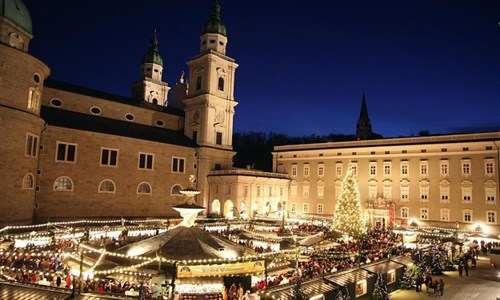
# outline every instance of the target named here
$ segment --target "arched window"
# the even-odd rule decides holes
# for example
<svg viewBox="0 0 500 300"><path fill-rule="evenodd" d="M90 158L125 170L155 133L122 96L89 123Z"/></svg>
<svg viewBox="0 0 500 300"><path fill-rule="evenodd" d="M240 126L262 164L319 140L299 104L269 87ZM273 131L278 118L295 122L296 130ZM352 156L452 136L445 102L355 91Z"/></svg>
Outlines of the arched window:
<svg viewBox="0 0 500 300"><path fill-rule="evenodd" d="M58 191L73 191L73 183L71 179L69 177L65 176L60 176L62 177L57 178L54 183L53 190Z"/></svg>
<svg viewBox="0 0 500 300"><path fill-rule="evenodd" d="M219 77L218 82L218 90L220 91L224 91L224 79L221 77Z"/></svg>
<svg viewBox="0 0 500 300"><path fill-rule="evenodd" d="M182 190L182 186L181 186L177 184L175 185L171 188L171 195L174 196L184 196L179 192Z"/></svg>
<svg viewBox="0 0 500 300"><path fill-rule="evenodd" d="M138 186L137 190L137 194L150 194L152 193L152 189L150 184L146 182L141 182Z"/></svg>
<svg viewBox="0 0 500 300"><path fill-rule="evenodd" d="M202 85L202 80L201 76L198 76L196 82L196 90L200 90Z"/></svg>
<svg viewBox="0 0 500 300"><path fill-rule="evenodd" d="M99 185L99 193L115 193L115 184L110 180L106 179L102 181L101 182Z"/></svg>
<svg viewBox="0 0 500 300"><path fill-rule="evenodd" d="M22 189L33 189L34 187L34 179L32 174L30 173L29 173L25 175L22 182Z"/></svg>

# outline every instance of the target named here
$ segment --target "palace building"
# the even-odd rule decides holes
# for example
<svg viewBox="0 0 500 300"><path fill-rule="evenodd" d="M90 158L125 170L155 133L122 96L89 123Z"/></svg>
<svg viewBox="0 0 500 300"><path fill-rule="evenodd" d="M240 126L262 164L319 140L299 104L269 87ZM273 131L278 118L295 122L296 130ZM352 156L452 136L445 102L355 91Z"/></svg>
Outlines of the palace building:
<svg viewBox="0 0 500 300"><path fill-rule="evenodd" d="M236 107L234 78L238 64L226 54L228 39L226 28L221 19L220 6L215 2L201 34L199 52L187 62L188 72L171 85L162 79L164 65L157 36L153 33L140 67L141 76L132 86L131 97L125 97L50 79L50 68L37 58L30 55L28 47L33 35L30 13L20 0L0 0L0 225L27 224L55 220L163 217L179 217L172 207L185 201L181 189L193 188L199 191L196 202L206 208L204 214L220 215L228 218L261 215L279 216L285 213L331 216L340 190L340 183L349 162L353 164L358 175L361 196L368 221L375 226L416 223L440 226L481 227L498 233L499 201L499 158L500 132L385 139L373 133L364 96L356 132L358 141L280 146L275 148L273 155L273 172L234 168L232 140Z"/></svg>

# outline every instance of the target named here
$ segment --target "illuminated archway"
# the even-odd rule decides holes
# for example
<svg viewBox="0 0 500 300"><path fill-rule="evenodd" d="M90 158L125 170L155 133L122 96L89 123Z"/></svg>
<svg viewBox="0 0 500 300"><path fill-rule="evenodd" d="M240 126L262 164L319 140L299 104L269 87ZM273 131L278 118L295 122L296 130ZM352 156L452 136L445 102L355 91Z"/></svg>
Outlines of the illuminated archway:
<svg viewBox="0 0 500 300"><path fill-rule="evenodd" d="M211 207L211 213L220 214L221 212L221 204L219 200L218 199L214 199L216 200L213 200Z"/></svg>
<svg viewBox="0 0 500 300"><path fill-rule="evenodd" d="M234 217L234 205L232 201L230 200L226 200L224 204L224 216L228 219L233 219Z"/></svg>
<svg viewBox="0 0 500 300"><path fill-rule="evenodd" d="M240 216L241 217L245 219L248 218L249 214L248 216L247 206L246 202L242 201L243 202L240 202L239 212Z"/></svg>

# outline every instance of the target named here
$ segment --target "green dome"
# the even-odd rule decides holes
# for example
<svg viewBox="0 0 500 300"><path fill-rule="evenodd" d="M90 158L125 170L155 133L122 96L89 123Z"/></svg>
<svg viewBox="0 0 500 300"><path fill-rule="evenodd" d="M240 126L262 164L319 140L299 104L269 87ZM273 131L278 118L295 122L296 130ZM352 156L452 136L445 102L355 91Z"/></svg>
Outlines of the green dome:
<svg viewBox="0 0 500 300"><path fill-rule="evenodd" d="M32 35L32 23L30 14L26 7L21 0L0 0L0 17L4 17L12 22Z"/></svg>
<svg viewBox="0 0 500 300"><path fill-rule="evenodd" d="M220 6L217 1L213 4L209 20L205 23L204 28L203 26L202 34L213 33L220 34L224 36L227 36L226 29L225 25L222 22L220 16Z"/></svg>
<svg viewBox="0 0 500 300"><path fill-rule="evenodd" d="M150 47L146 53L144 55L142 59L142 64L149 63L159 64L159 65L163 66L163 61L159 53L158 42L158 40L156 34L156 30L155 30L151 39L151 42Z"/></svg>

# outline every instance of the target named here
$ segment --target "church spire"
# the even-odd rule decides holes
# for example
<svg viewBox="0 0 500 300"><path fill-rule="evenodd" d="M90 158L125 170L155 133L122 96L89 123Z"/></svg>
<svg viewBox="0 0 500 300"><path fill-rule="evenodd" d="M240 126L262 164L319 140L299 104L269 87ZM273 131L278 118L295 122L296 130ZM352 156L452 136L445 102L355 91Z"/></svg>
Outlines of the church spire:
<svg viewBox="0 0 500 300"><path fill-rule="evenodd" d="M372 134L372 129L370 119L369 119L367 107L365 94L363 91L363 96L361 109L359 117L357 124L356 132L356 136L358 140L365 140L370 138Z"/></svg>

